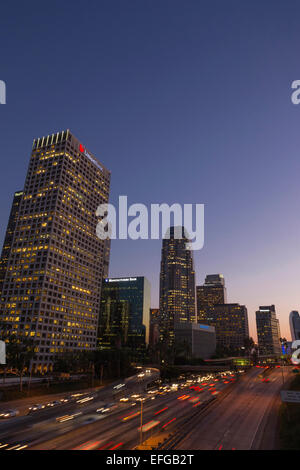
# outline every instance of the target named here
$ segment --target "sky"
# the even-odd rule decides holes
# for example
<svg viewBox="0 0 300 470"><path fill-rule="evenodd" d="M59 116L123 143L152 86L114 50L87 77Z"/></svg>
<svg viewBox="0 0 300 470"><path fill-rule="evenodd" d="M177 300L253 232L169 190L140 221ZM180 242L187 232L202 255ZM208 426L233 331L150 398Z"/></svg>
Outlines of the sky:
<svg viewBox="0 0 300 470"><path fill-rule="evenodd" d="M50 1L12 1L1 4L0 27L0 79L7 83L7 105L0 105L0 219L0 244L3 240L14 192L23 188L33 139L68 128L112 172L110 201L116 205L119 195L128 195L128 203L180 203L205 204L205 248L194 253L197 284L203 283L206 274L222 273L225 278L229 301L247 305L251 335L256 337L255 312L259 305L275 304L283 336L290 338L288 316L290 311L300 309L299 276L300 257L299 180L300 107L291 103L291 83L300 78L299 48L300 38L299 18L300 4L298 0L128 0ZM152 307L158 307L158 298L161 240L114 240L111 246L110 276L146 275L152 286Z"/></svg>

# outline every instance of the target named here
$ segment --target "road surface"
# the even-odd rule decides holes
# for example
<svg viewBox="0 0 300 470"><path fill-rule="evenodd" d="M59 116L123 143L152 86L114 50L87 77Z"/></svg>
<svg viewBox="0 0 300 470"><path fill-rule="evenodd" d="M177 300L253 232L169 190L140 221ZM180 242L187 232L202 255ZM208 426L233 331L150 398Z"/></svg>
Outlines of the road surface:
<svg viewBox="0 0 300 470"><path fill-rule="evenodd" d="M189 388L192 384L186 383L184 389L164 393L153 400L149 399L144 403L142 409L139 401L135 406L130 402L124 403L116 400L117 408L107 414L96 413L96 409L107 402L107 395L102 391L92 400L81 404L71 403L51 409L38 411L32 415L13 419L8 423L0 423L0 448L9 449L19 447L30 449L118 449L134 449L140 442L141 409L142 411L142 424L147 426L142 435L142 439L149 438L154 430L170 431L179 423L184 421L189 414L195 413L196 407L203 403L213 400L218 392L229 386L235 378L230 375L227 380L216 379L212 378L196 390ZM134 377L126 381L126 395L142 392L143 385L138 377ZM74 419L59 423L56 418L63 415L75 413L77 415ZM152 429L147 430L153 421L156 426Z"/></svg>
<svg viewBox="0 0 300 470"><path fill-rule="evenodd" d="M268 377L270 381L265 383L258 376L260 369L252 369L233 389L231 393L214 405L205 416L203 416L188 435L178 444L176 448L182 450L191 449L195 450L199 449L204 450L244 450L257 449L261 448L261 441L263 434L263 426L265 426L267 419L266 414L270 412L272 404L278 395L282 384L282 373L281 369L274 369ZM272 448L269 442L268 447Z"/></svg>

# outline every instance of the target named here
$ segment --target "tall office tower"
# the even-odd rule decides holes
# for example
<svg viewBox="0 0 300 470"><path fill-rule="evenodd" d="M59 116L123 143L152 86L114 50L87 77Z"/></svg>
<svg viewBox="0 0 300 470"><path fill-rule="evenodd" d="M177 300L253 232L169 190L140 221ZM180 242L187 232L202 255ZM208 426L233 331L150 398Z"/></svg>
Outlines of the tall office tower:
<svg viewBox="0 0 300 470"><path fill-rule="evenodd" d="M104 242L104 249L103 268L103 279L108 278L109 276L109 265L110 255L111 241L110 239L106 239Z"/></svg>
<svg viewBox="0 0 300 470"><path fill-rule="evenodd" d="M150 318L149 339L149 344L152 348L153 347L159 342L160 336L160 326L161 322L160 317L160 313L159 309L155 308L151 308L150 311Z"/></svg>
<svg viewBox="0 0 300 470"><path fill-rule="evenodd" d="M261 355L279 355L281 352L281 348L279 338L280 336L278 324L279 324L276 316L275 305L269 306L260 306L258 311L256 311L256 320L259 351Z"/></svg>
<svg viewBox="0 0 300 470"><path fill-rule="evenodd" d="M2 250L0 262L0 294L1 296L3 282L7 268L8 261L10 254L13 238L14 232L19 210L19 206L22 198L23 192L18 190L14 195L12 206L9 218L5 237Z"/></svg>
<svg viewBox="0 0 300 470"><path fill-rule="evenodd" d="M75 350L92 349L96 347L98 322L105 253L105 242L96 236L97 217L95 213L99 204L108 202L110 181L110 172L67 130L34 140L23 193L20 203L12 243L2 290L0 319L10 324L15 332L33 338L36 345L36 357L32 365L38 370L50 368L56 353Z"/></svg>
<svg viewBox="0 0 300 470"><path fill-rule="evenodd" d="M130 348L143 348L149 341L149 319L151 295L151 289L149 281L144 277L130 277L126 278L108 278L103 281L100 312L99 318L98 341L99 346L103 349L108 349L112 347L117 347L126 346Z"/></svg>
<svg viewBox="0 0 300 470"><path fill-rule="evenodd" d="M184 227L170 227L167 235L170 238L163 238L160 278L160 303L159 307L162 325L162 338L168 346L174 345L174 330L177 323L188 323L196 321L195 290L195 276L192 253L188 248L189 239Z"/></svg>
<svg viewBox="0 0 300 470"><path fill-rule="evenodd" d="M207 307L207 314L206 321L208 325L215 326L217 347L224 348L229 348L234 350L237 352L244 348L245 338L249 337L248 315L246 306L234 303L232 304L225 304L215 305L211 307Z"/></svg>
<svg viewBox="0 0 300 470"><path fill-rule="evenodd" d="M299 340L300 340L300 319L299 312L297 311L291 311L289 317L289 322L291 335L292 341Z"/></svg>
<svg viewBox="0 0 300 470"><path fill-rule="evenodd" d="M225 304L227 301L227 296L224 277L222 274L214 274L206 276L204 285L196 286L197 306L197 319L198 323L206 322L207 314L207 308L213 306L217 304Z"/></svg>

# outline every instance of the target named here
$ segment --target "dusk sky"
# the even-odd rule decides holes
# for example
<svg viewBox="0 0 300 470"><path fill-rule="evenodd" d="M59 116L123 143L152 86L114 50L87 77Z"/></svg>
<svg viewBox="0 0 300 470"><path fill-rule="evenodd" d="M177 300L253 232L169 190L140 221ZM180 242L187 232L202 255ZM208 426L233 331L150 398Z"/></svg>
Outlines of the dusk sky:
<svg viewBox="0 0 300 470"><path fill-rule="evenodd" d="M300 0L180 0L37 1L2 2L0 15L1 79L7 83L7 105L0 105L1 164L0 185L1 244L4 236L14 191L23 189L33 139L68 128L112 172L111 202L116 203L119 195L128 195L128 203L205 203L205 246L194 254L197 283L203 283L206 273L224 273L229 301L245 304L248 309L251 335L256 338L255 313L259 305L275 304L283 335L290 339L288 316L291 310L300 310L300 222L299 218L300 144L300 107L291 103L291 83L300 78L299 48L300 40ZM110 276L146 275L152 286L152 305L157 308L161 249L161 241L117 241L112 242Z"/></svg>

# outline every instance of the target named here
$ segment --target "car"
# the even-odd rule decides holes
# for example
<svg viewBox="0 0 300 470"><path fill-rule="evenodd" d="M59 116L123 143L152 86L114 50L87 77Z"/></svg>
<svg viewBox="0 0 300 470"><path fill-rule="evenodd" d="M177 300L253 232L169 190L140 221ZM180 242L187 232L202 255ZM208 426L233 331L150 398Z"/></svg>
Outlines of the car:
<svg viewBox="0 0 300 470"><path fill-rule="evenodd" d="M61 401L51 401L53 402L49 402L47 405L47 407L53 407L61 404Z"/></svg>
<svg viewBox="0 0 300 470"><path fill-rule="evenodd" d="M92 423L99 419L100 418L96 416L92 416L87 418L80 424L84 424L83 425Z"/></svg>
<svg viewBox="0 0 300 470"><path fill-rule="evenodd" d="M36 404L32 405L30 408L29 406L29 411L36 411L44 409L47 406L44 404Z"/></svg>
<svg viewBox="0 0 300 470"><path fill-rule="evenodd" d="M106 413L111 411L117 408L118 404L113 402L105 405L100 408L99 408L95 411L98 413Z"/></svg>
<svg viewBox="0 0 300 470"><path fill-rule="evenodd" d="M79 413L75 413L72 415L66 415L58 417L56 419L57 422L63 423L63 422L71 420L83 414L81 413L83 412L77 412Z"/></svg>
<svg viewBox="0 0 300 470"><path fill-rule="evenodd" d="M61 404L62 403L66 403L69 402L70 398L68 397L64 397L60 399Z"/></svg>
<svg viewBox="0 0 300 470"><path fill-rule="evenodd" d="M0 412L0 419L5 419L13 417L16 417L19 413L19 411L18 410L14 410L10 409L11 410L7 410Z"/></svg>
<svg viewBox="0 0 300 470"><path fill-rule="evenodd" d="M140 397L136 399L138 402L144 402L148 399L150 398L148 397Z"/></svg>
<svg viewBox="0 0 300 470"><path fill-rule="evenodd" d="M89 397L85 397L80 399L76 401L76 403L81 404L83 404L89 401L94 400L95 397L93 396L87 396Z"/></svg>

